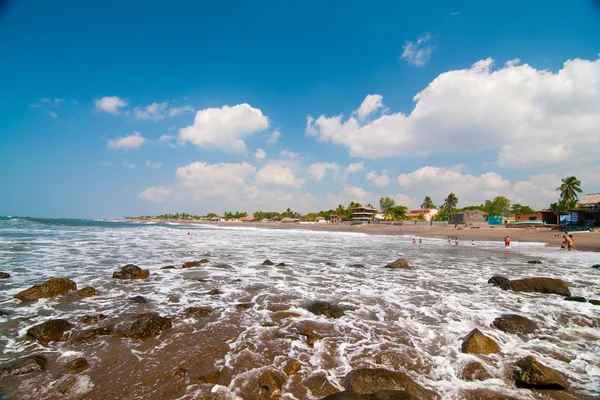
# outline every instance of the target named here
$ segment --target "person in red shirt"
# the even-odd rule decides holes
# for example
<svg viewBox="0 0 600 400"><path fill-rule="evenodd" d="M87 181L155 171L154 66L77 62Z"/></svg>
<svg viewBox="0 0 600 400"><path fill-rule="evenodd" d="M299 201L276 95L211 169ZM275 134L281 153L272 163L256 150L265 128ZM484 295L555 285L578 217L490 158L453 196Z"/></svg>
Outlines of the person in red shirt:
<svg viewBox="0 0 600 400"><path fill-rule="evenodd" d="M506 236L505 239L505 247L509 247L510 245L510 240L509 236Z"/></svg>

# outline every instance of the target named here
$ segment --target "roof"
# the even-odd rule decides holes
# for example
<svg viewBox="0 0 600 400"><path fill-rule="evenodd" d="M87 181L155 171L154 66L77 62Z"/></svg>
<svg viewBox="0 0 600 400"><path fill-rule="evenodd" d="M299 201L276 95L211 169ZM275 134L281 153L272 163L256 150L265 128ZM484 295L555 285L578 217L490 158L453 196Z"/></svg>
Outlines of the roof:
<svg viewBox="0 0 600 400"><path fill-rule="evenodd" d="M591 194L588 194L583 196L579 201L579 205L596 205L600 203L600 193L595 193Z"/></svg>
<svg viewBox="0 0 600 400"><path fill-rule="evenodd" d="M376 213L377 209L374 208L369 206L361 206L353 209L353 211L356 210L362 210L375 211Z"/></svg>

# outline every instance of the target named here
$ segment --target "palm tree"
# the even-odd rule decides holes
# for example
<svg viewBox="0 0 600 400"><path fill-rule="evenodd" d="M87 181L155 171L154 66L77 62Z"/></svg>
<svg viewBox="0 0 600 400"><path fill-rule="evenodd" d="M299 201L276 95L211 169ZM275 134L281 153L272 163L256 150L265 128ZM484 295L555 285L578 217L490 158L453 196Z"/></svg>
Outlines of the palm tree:
<svg viewBox="0 0 600 400"><path fill-rule="evenodd" d="M421 208L426 209L435 209L436 207L433 202L430 196L425 196L424 201L421 205Z"/></svg>
<svg viewBox="0 0 600 400"><path fill-rule="evenodd" d="M581 183L575 176L571 176L562 179L562 185L555 190L562 192L560 194L560 202L563 207L567 209L575 208L578 198L578 193L581 193L582 191L580 187Z"/></svg>
<svg viewBox="0 0 600 400"><path fill-rule="evenodd" d="M444 207L446 210L449 220L451 220L453 216L453 211L456 206L458 203L458 199L454 193L450 193L444 201Z"/></svg>

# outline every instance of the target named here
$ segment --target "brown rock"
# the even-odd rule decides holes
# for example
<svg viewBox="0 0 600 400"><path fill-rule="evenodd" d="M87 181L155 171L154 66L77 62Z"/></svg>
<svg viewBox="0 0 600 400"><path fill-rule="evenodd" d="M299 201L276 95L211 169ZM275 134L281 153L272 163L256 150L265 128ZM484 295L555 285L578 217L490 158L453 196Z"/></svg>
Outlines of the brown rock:
<svg viewBox="0 0 600 400"><path fill-rule="evenodd" d="M346 391L342 391L327 396L321 399L322 400L370 400L370 395L358 394L351 392Z"/></svg>
<svg viewBox="0 0 600 400"><path fill-rule="evenodd" d="M328 302L322 301L313 301L306 309L316 315L323 315L329 318L339 318L345 315L344 311L338 306Z"/></svg>
<svg viewBox="0 0 600 400"><path fill-rule="evenodd" d="M268 259L266 259L261 265L267 266L271 266L275 264L274 263Z"/></svg>
<svg viewBox="0 0 600 400"><path fill-rule="evenodd" d="M147 303L147 299L140 295L139 295L137 296L136 296L129 298L130 301L134 303L143 304Z"/></svg>
<svg viewBox="0 0 600 400"><path fill-rule="evenodd" d="M336 393L341 390L335 386L329 381L325 372L320 371L312 374L304 380L304 384L308 389L312 395L317 397L326 396Z"/></svg>
<svg viewBox="0 0 600 400"><path fill-rule="evenodd" d="M213 296L215 295L219 295L223 293L221 290L217 289L212 289L212 290L208 292L208 294Z"/></svg>
<svg viewBox="0 0 600 400"><path fill-rule="evenodd" d="M518 400L517 398L498 392L487 389L479 388L481 389L465 390L461 391L458 398L462 400Z"/></svg>
<svg viewBox="0 0 600 400"><path fill-rule="evenodd" d="M498 344L492 339L486 336L480 331L478 329L474 329L464 338L461 349L463 353L479 354L483 354L485 355L499 352L500 348Z"/></svg>
<svg viewBox="0 0 600 400"><path fill-rule="evenodd" d="M89 329L84 330L73 333L69 341L72 343L78 343L90 341L95 339L100 336L105 336L110 335L114 333L114 326L104 326L106 327L101 327Z"/></svg>
<svg viewBox="0 0 600 400"><path fill-rule="evenodd" d="M215 371L206 375L200 376L197 380L197 384L210 384L214 385L218 384L221 377L221 373L219 371Z"/></svg>
<svg viewBox="0 0 600 400"><path fill-rule="evenodd" d="M491 378L491 376L485 367L480 363L476 361L469 361L462 366L458 375L459 378L466 381L479 381L486 380Z"/></svg>
<svg viewBox="0 0 600 400"><path fill-rule="evenodd" d="M120 269L120 271L114 272L112 277L118 279L147 279L149 276L149 270L144 270L137 266L132 264L128 264Z"/></svg>
<svg viewBox="0 0 600 400"><path fill-rule="evenodd" d="M77 290L77 284L71 280L63 278L54 278L25 290L18 293L13 297L23 301L35 301L41 298L50 298L67 294L71 291Z"/></svg>
<svg viewBox="0 0 600 400"><path fill-rule="evenodd" d="M146 338L159 335L164 330L172 328L172 324L171 319L151 314L147 314L142 316L132 323L128 330L125 332L125 336L134 339Z"/></svg>
<svg viewBox="0 0 600 400"><path fill-rule="evenodd" d="M76 295L80 297L90 297L95 296L101 294L98 290L92 287L85 287L75 292Z"/></svg>
<svg viewBox="0 0 600 400"><path fill-rule="evenodd" d="M47 362L46 358L42 356L32 356L10 362L0 366L0 377L11 375L22 375L34 372L46 370L45 369Z"/></svg>
<svg viewBox="0 0 600 400"><path fill-rule="evenodd" d="M10 274L5 272L0 272L0 279L5 279L10 278Z"/></svg>
<svg viewBox="0 0 600 400"><path fill-rule="evenodd" d="M391 391L385 390L387 391L381 391L373 393L369 395L369 400L418 400L417 397L405 391Z"/></svg>
<svg viewBox="0 0 600 400"><path fill-rule="evenodd" d="M299 323L296 329L299 335L304 336L307 338L307 344L310 346L315 345L313 344L317 341L321 339L320 335L314 332L314 330L308 324L304 323Z"/></svg>
<svg viewBox="0 0 600 400"><path fill-rule="evenodd" d="M85 324L97 323L98 322L107 318L107 316L103 314L98 314L94 315L84 315L81 319L80 321Z"/></svg>
<svg viewBox="0 0 600 400"><path fill-rule="evenodd" d="M378 392L384 390L396 390L405 391L411 394L420 400L427 400L440 397L435 393L425 389L403 372L377 368L378 369L359 369L351 371L344 379L344 388L348 391L360 394L368 394Z"/></svg>
<svg viewBox="0 0 600 400"><path fill-rule="evenodd" d="M408 262L405 258L399 258L397 260L386 265L385 268L396 269L405 269L410 268Z"/></svg>
<svg viewBox="0 0 600 400"><path fill-rule="evenodd" d="M294 375L301 370L302 366L300 362L298 360L294 359L290 359L284 366L283 368L283 372L288 376Z"/></svg>
<svg viewBox="0 0 600 400"><path fill-rule="evenodd" d="M511 288L510 281L508 278L498 275L494 276L488 280L488 283L493 284L491 285L499 287L503 290L508 290Z"/></svg>
<svg viewBox="0 0 600 400"><path fill-rule="evenodd" d="M185 316L185 318L190 318L194 317L194 318L206 316L214 311L212 308L208 307L189 307L184 310Z"/></svg>
<svg viewBox="0 0 600 400"><path fill-rule="evenodd" d="M78 374L89 368L89 364L87 360L83 357L79 357L69 362L65 367L67 373L76 374Z"/></svg>
<svg viewBox="0 0 600 400"><path fill-rule="evenodd" d="M188 268L197 267L201 265L202 264L207 263L210 261L206 259L204 259L197 261L193 261L185 262L183 263L182 268Z"/></svg>
<svg viewBox="0 0 600 400"><path fill-rule="evenodd" d="M589 299L589 303L595 305L600 305L600 300L595 299L591 299L590 301Z"/></svg>
<svg viewBox="0 0 600 400"><path fill-rule="evenodd" d="M559 279L542 277L530 277L511 281L511 290L518 292L535 292L549 294L556 294L564 296L571 296L567 283Z"/></svg>
<svg viewBox="0 0 600 400"><path fill-rule="evenodd" d="M519 360L515 364L514 377L517 387L538 389L561 390L567 389L569 385L565 376L559 372L538 362L532 355Z"/></svg>
<svg viewBox="0 0 600 400"><path fill-rule="evenodd" d="M245 303L238 303L234 306L238 309L249 309L253 307L254 305L255 304L251 302L247 302Z"/></svg>
<svg viewBox="0 0 600 400"><path fill-rule="evenodd" d="M297 313L289 311L278 311L280 312L275 312L271 314L271 318L273 319L277 319L296 318L301 317L301 315Z"/></svg>
<svg viewBox="0 0 600 400"><path fill-rule="evenodd" d="M537 324L525 317L519 315L513 314L508 314L500 316L493 321L492 325L498 329L504 332L514 334L530 334L536 331L538 328Z"/></svg>
<svg viewBox="0 0 600 400"><path fill-rule="evenodd" d="M569 301L585 303L587 302L587 299L585 297L577 296L569 296L564 298L565 301Z"/></svg>
<svg viewBox="0 0 600 400"><path fill-rule="evenodd" d="M69 322L63 319L53 319L45 322L34 326L28 329L26 334L34 338L42 343L48 343L54 341L59 341L64 340L64 332L71 328L72 326Z"/></svg>
<svg viewBox="0 0 600 400"><path fill-rule="evenodd" d="M260 376L258 380L259 387L270 397L277 397L281 396L281 389L287 380L287 376L281 372L277 370L272 369L268 369L263 372Z"/></svg>
<svg viewBox="0 0 600 400"><path fill-rule="evenodd" d="M165 270L172 269L176 269L176 267L171 265L163 267L162 267L159 269Z"/></svg>

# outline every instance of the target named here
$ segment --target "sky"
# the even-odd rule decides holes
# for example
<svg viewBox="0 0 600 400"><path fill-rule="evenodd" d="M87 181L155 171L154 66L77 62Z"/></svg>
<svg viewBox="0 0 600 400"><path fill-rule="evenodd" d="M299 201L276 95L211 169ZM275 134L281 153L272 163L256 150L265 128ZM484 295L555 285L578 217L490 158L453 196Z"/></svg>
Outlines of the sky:
<svg viewBox="0 0 600 400"><path fill-rule="evenodd" d="M459 207L480 204L501 194L513 202L542 209L557 200L561 178L573 175L581 180L583 193L600 193L600 4L596 1L447 1L429 2L395 1L246 1L210 2L184 1L102 1L0 1L0 215L49 217L104 218L183 212L194 214L294 210L302 213L330 209L351 201L376 205L385 195L410 208L419 206L427 194L439 206L450 192L457 194Z"/></svg>

